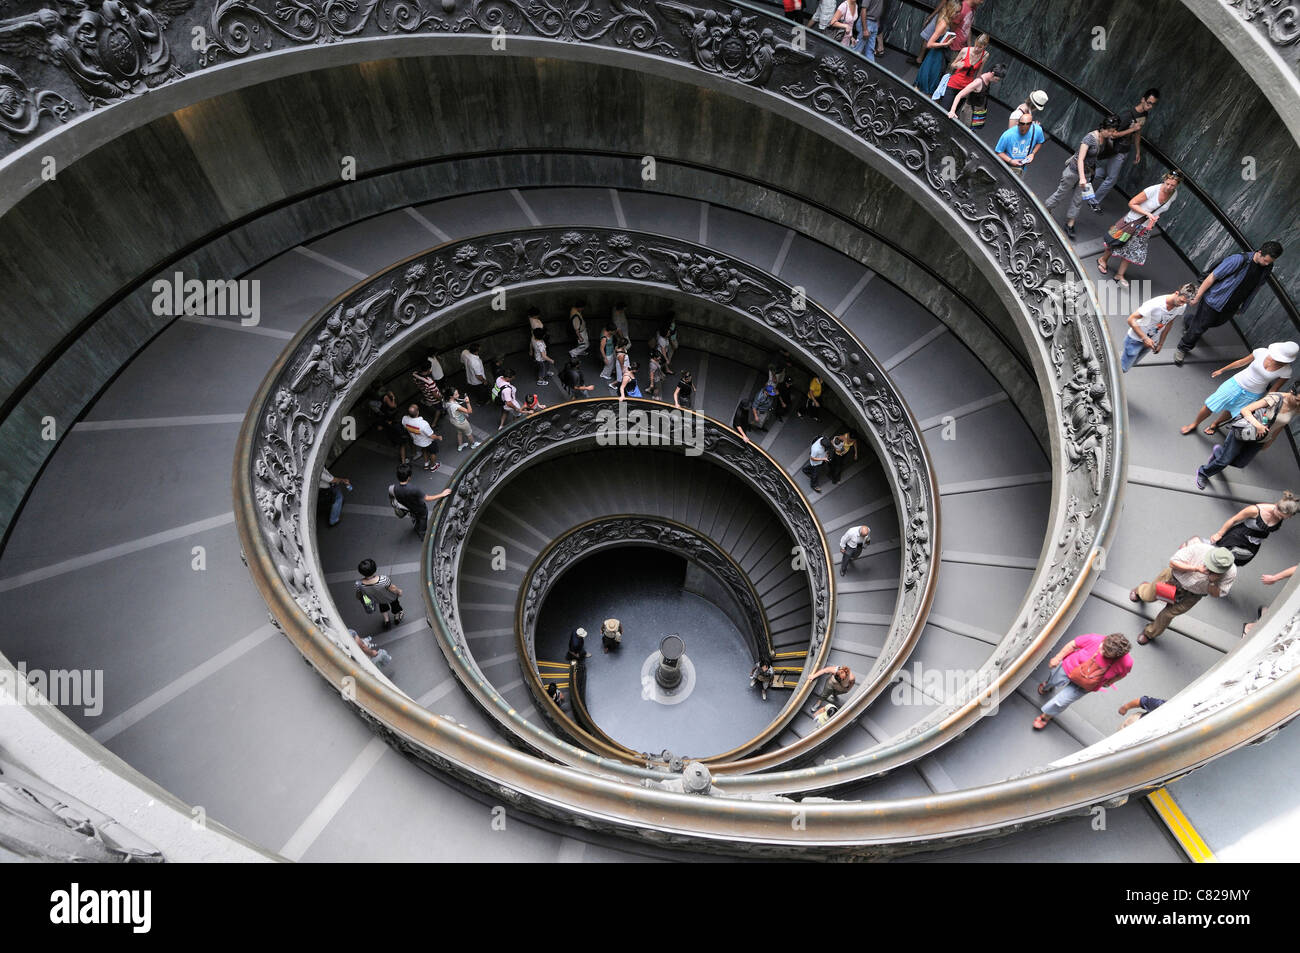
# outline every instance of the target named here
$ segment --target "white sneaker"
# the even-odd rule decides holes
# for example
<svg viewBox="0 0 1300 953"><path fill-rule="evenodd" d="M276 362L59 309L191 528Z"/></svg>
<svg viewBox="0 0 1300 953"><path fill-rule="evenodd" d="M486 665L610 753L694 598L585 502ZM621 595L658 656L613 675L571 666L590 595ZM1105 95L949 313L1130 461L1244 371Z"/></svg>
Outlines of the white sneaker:
<svg viewBox="0 0 1300 953"><path fill-rule="evenodd" d="M468 445L463 444L459 444L457 448L457 452L460 452L466 449Z"/></svg>
<svg viewBox="0 0 1300 953"><path fill-rule="evenodd" d="M474 449L482 445L482 441L475 441L470 445L470 449Z"/></svg>
<svg viewBox="0 0 1300 953"><path fill-rule="evenodd" d="M380 649L378 654L373 660L376 666L383 666L392 662L392 655L385 649Z"/></svg>

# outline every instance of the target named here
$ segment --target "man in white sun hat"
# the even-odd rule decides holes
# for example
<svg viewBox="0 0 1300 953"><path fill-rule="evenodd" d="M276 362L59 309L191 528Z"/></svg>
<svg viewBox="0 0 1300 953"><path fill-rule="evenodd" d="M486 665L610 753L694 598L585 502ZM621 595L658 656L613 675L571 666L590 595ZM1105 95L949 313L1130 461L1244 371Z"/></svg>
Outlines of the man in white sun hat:
<svg viewBox="0 0 1300 953"><path fill-rule="evenodd" d="M585 650L585 641L587 634L585 628L579 627L574 630L569 639L569 646L566 659L572 661L591 657L591 653Z"/></svg>

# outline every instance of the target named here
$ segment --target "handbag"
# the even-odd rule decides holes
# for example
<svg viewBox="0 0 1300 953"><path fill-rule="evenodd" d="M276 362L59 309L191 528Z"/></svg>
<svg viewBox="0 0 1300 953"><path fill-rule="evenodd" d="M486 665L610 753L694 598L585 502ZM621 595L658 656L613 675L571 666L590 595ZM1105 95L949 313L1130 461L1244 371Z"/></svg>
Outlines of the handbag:
<svg viewBox="0 0 1300 953"><path fill-rule="evenodd" d="M1238 441L1247 442L1255 442L1262 439L1255 427L1244 418L1244 414L1239 414L1226 425L1230 432ZM1271 425L1275 404L1255 414L1256 419L1267 428Z"/></svg>
<svg viewBox="0 0 1300 953"><path fill-rule="evenodd" d="M1155 590L1155 595L1158 600L1172 605L1177 599L1177 587L1172 583L1164 582L1156 583Z"/></svg>
<svg viewBox="0 0 1300 953"><path fill-rule="evenodd" d="M1126 221L1123 217L1112 226L1107 233L1110 238L1115 242L1120 244L1124 244L1131 240L1135 233L1133 227L1133 223Z"/></svg>
<svg viewBox="0 0 1300 953"><path fill-rule="evenodd" d="M1074 684L1088 691L1097 691L1106 681L1106 677L1112 665L1102 665L1098 663L1099 654L1094 656L1077 666L1074 671L1068 674L1069 680Z"/></svg>

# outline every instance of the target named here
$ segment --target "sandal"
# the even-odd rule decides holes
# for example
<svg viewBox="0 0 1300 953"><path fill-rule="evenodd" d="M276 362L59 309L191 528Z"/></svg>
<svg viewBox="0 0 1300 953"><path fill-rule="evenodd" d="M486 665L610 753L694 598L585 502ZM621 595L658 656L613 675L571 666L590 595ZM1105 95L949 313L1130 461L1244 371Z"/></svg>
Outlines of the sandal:
<svg viewBox="0 0 1300 953"><path fill-rule="evenodd" d="M1052 720L1050 716L1040 714L1033 723L1033 728L1036 730L1041 730L1047 727L1048 723Z"/></svg>
<svg viewBox="0 0 1300 953"><path fill-rule="evenodd" d="M1214 436L1217 431L1217 425L1212 425L1206 428L1203 432L1209 436Z"/></svg>
<svg viewBox="0 0 1300 953"><path fill-rule="evenodd" d="M1098 270L1101 275L1105 276L1109 275L1108 269L1106 264L1100 259L1096 261Z"/></svg>
<svg viewBox="0 0 1300 953"><path fill-rule="evenodd" d="M1047 683L1048 682L1044 681L1039 683L1037 687L1037 694L1044 697L1047 693Z"/></svg>
<svg viewBox="0 0 1300 953"><path fill-rule="evenodd" d="M1115 281L1121 286L1126 288L1129 287L1129 281L1125 277L1116 275Z"/></svg>
<svg viewBox="0 0 1300 953"><path fill-rule="evenodd" d="M1195 429L1196 425L1188 425L1180 428L1180 433L1183 435L1188 435L1192 433Z"/></svg>

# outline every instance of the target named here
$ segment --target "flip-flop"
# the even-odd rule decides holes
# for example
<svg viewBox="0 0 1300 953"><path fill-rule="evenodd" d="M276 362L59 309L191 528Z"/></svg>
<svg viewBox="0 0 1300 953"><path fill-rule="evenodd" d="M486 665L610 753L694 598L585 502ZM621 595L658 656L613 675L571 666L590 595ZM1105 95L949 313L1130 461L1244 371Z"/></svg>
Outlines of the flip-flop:
<svg viewBox="0 0 1300 953"><path fill-rule="evenodd" d="M1039 715L1033 723L1033 728L1036 730L1041 730L1045 729L1052 719L1051 716Z"/></svg>
<svg viewBox="0 0 1300 953"><path fill-rule="evenodd" d="M1047 682L1045 681L1038 684L1037 689L1037 694L1044 697L1047 693Z"/></svg>
<svg viewBox="0 0 1300 953"><path fill-rule="evenodd" d="M1180 433L1183 435L1190 435L1195 429L1195 425L1189 425L1184 427L1180 428Z"/></svg>
<svg viewBox="0 0 1300 953"><path fill-rule="evenodd" d="M1099 259L1096 262L1099 273L1104 276L1108 276L1109 274L1107 266Z"/></svg>
<svg viewBox="0 0 1300 953"><path fill-rule="evenodd" d="M1120 276L1116 276L1115 280L1120 286L1125 288L1129 287L1129 281L1124 277Z"/></svg>
<svg viewBox="0 0 1300 953"><path fill-rule="evenodd" d="M1217 426L1213 425L1208 427L1203 431L1205 435L1212 436L1216 434L1217 430Z"/></svg>

